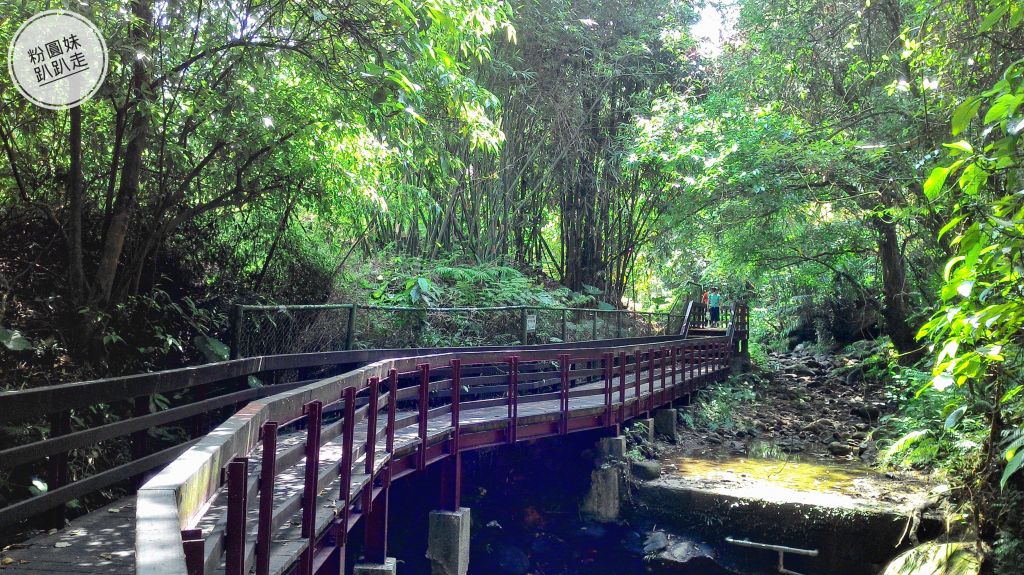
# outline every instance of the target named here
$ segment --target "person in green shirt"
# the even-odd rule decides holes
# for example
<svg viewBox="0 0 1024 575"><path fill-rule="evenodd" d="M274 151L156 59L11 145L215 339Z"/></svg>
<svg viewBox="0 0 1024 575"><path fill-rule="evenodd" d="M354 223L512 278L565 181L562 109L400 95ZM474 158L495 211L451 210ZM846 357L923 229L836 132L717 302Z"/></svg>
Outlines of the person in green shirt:
<svg viewBox="0 0 1024 575"><path fill-rule="evenodd" d="M719 293L717 288L713 287L708 296L708 303L710 314L711 327L717 327L720 320L720 308L721 296Z"/></svg>

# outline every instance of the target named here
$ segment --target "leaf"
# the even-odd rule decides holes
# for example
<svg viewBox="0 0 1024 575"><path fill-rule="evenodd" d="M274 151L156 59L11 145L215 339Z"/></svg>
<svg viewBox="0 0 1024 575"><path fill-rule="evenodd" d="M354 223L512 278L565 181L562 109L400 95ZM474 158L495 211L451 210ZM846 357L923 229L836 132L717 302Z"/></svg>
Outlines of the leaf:
<svg viewBox="0 0 1024 575"><path fill-rule="evenodd" d="M17 330L10 330L0 327L0 344L3 344L9 351L23 351L34 350L34 346L31 341L26 338Z"/></svg>
<svg viewBox="0 0 1024 575"><path fill-rule="evenodd" d="M970 143L964 140L961 140L956 142L943 144L943 146L951 149L955 151L959 151L964 153L969 154L973 153L973 148Z"/></svg>
<svg viewBox="0 0 1024 575"><path fill-rule="evenodd" d="M1010 477L1019 470L1024 463L1024 451L1018 451L1006 466L1000 480L1000 488L1005 489L1006 484Z"/></svg>
<svg viewBox="0 0 1024 575"><path fill-rule="evenodd" d="M953 428L961 419L966 412L966 406L961 406L949 414L946 419L944 423L944 429L948 430Z"/></svg>
<svg viewBox="0 0 1024 575"><path fill-rule="evenodd" d="M987 124L1002 120L1014 111L1019 104L1017 97L1012 94L1003 94L996 99L987 111L983 121Z"/></svg>
<svg viewBox="0 0 1024 575"><path fill-rule="evenodd" d="M993 11L989 13L981 23L979 27L979 32L986 32L992 29L995 24L1004 16L1010 7L1010 3L1005 3L997 6Z"/></svg>
<svg viewBox="0 0 1024 575"><path fill-rule="evenodd" d="M230 349L228 345L214 338L202 335L198 335L193 338L193 343L200 351L208 362L216 362L227 361L230 356Z"/></svg>
<svg viewBox="0 0 1024 575"><path fill-rule="evenodd" d="M934 200L941 191L950 173L954 172L963 164L963 160L958 160L947 167L940 166L933 169L929 176L924 183L924 193L929 200Z"/></svg>
<svg viewBox="0 0 1024 575"><path fill-rule="evenodd" d="M966 100L959 106L955 110L952 117L952 135L957 135L964 131L977 114L980 108L981 103L981 99L975 95Z"/></svg>

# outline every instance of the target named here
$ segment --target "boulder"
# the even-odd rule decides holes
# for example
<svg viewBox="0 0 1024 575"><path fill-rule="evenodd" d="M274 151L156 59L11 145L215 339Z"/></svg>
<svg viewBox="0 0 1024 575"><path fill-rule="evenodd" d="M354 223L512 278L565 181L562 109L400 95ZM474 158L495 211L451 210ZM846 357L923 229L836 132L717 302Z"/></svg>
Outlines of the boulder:
<svg viewBox="0 0 1024 575"><path fill-rule="evenodd" d="M643 551L644 555L649 555L653 553L659 552L668 547L669 543L669 540L666 534L662 531L654 531L647 536L643 544Z"/></svg>
<svg viewBox="0 0 1024 575"><path fill-rule="evenodd" d="M657 461L645 460L643 461L636 461L632 462L631 467L632 474L639 479L644 480L653 480L658 478L661 476L662 470L661 464Z"/></svg>
<svg viewBox="0 0 1024 575"><path fill-rule="evenodd" d="M672 542L662 551L650 559L650 565L654 573L661 574L669 574L720 575L733 573L718 564L711 548L705 545L689 540L679 540Z"/></svg>
<svg viewBox="0 0 1024 575"><path fill-rule="evenodd" d="M845 443L838 441L832 441L828 446L829 452L833 455L838 457L847 456L852 452L852 448Z"/></svg>

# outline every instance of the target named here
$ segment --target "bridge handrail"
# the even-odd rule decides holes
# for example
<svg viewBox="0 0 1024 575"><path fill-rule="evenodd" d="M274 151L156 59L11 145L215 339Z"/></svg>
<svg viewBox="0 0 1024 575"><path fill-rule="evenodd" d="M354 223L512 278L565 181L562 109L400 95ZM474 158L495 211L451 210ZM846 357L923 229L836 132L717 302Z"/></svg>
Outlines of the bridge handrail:
<svg viewBox="0 0 1024 575"><path fill-rule="evenodd" d="M370 350L354 350L255 357L163 371L0 393L0 424L18 423L46 416L52 431L49 438L0 450L0 470L6 470L50 458L47 492L0 507L0 526L6 526L61 506L73 500L159 468L180 455L207 431L204 421L193 426L193 439L149 453L147 431L153 427L204 417L211 410L241 406L250 401L307 385L319 378L251 388L245 378L251 376L267 377L282 371L353 366L392 357L411 357L456 351L537 350L556 350L578 347L582 344L563 344L508 347L504 346ZM120 438L130 438L133 460L74 481L70 480L67 465L68 452ZM85 429L71 431L71 410L119 402L134 403L133 415L117 421ZM188 390L200 390L197 400L153 413L149 412L149 397L154 394L168 394ZM673 336L650 336L621 340L633 344L668 340ZM227 383L232 384L219 395L206 396L205 389Z"/></svg>
<svg viewBox="0 0 1024 575"><path fill-rule="evenodd" d="M677 336L669 336L645 343L594 346L595 342L559 349L508 349L481 351L458 351L427 355L385 358L360 368L250 403L170 463L139 490L137 508L136 569L137 575L186 575L186 562L181 531L193 524L222 487L221 470L236 457L245 456L257 448L261 426L267 422L291 422L303 416L305 406L313 402L329 405L338 403L345 395L346 388L361 391L368 388L371 379L384 380L392 369L399 373L412 371L425 363L432 369L448 367L454 359L466 364L505 362L513 354L523 361L559 360L560 353L570 350L589 356L601 356L608 353L648 353L651 357L665 348L707 345L731 349L732 336L709 337L698 339L682 339ZM514 405L516 394L512 393L502 404Z"/></svg>

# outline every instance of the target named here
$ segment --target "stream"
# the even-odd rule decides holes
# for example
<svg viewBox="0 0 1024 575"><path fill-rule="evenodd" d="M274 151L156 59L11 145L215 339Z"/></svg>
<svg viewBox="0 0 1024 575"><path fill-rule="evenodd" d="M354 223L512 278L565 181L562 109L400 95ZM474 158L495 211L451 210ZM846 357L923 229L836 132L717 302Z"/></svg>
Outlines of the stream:
<svg viewBox="0 0 1024 575"><path fill-rule="evenodd" d="M596 448L599 433L576 433L558 441L541 441L468 453L464 456L463 505L472 509L471 575L637 575L644 574L761 575L778 572L776 552L736 547L726 542L727 537L820 550L818 559L786 555L786 567L804 575L870 574L879 572L886 562L918 536L924 540L938 534L936 521L915 519L911 534L911 518L943 489L916 477L880 473L869 466L874 456L871 434L887 407L883 393L855 375L854 359L796 353L776 356L776 370L756 375L757 400L733 407L730 426L712 431L681 428L676 444L658 441L640 447L656 460L661 474L642 480L632 475L622 496L622 515L617 522L597 523L580 514L580 501L590 488L591 470L602 465L618 465L625 477L630 464L604 460ZM422 551L428 512L421 502L424 490L439 489L439 478L430 471L417 480L395 484L391 503L410 519L395 527L389 551L399 559L401 573L412 575L431 573Z"/></svg>

